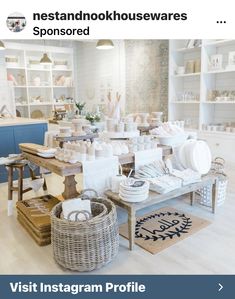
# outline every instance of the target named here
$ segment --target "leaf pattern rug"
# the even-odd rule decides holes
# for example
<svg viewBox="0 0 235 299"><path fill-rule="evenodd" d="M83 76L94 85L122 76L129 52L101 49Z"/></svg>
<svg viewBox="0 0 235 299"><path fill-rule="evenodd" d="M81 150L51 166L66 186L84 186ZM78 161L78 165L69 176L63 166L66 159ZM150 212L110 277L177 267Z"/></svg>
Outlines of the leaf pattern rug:
<svg viewBox="0 0 235 299"><path fill-rule="evenodd" d="M135 231L135 243L146 250L153 254L155 254L176 243L188 237L209 225L211 223L206 220L178 210L169 207L165 207L142 216L137 218L136 222ZM126 222L119 227L119 234L128 239L128 226Z"/></svg>

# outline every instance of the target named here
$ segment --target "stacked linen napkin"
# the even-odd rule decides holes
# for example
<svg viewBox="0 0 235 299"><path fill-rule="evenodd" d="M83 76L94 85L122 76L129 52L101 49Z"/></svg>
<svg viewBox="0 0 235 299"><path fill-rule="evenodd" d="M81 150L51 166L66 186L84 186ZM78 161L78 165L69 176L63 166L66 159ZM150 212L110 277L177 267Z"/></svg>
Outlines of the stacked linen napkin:
<svg viewBox="0 0 235 299"><path fill-rule="evenodd" d="M172 175L176 177L181 179L182 180L182 184L183 186L194 183L202 181L201 180L201 174L197 172L190 169L181 170L173 169L171 172Z"/></svg>
<svg viewBox="0 0 235 299"><path fill-rule="evenodd" d="M83 200L79 198L74 198L76 199L67 200L62 203L62 208L64 219L74 221L76 220L75 216L76 217L75 213L68 217L71 212L80 211L85 211L91 214L91 205L90 200ZM76 218L80 221L82 221L86 220L86 219L85 215L81 213L82 214L78 214L78 218Z"/></svg>
<svg viewBox="0 0 235 299"><path fill-rule="evenodd" d="M164 175L159 177L153 178L149 178L145 179L150 183L150 190L161 194L164 194L179 188L181 188L182 184L182 180L176 177L169 175Z"/></svg>

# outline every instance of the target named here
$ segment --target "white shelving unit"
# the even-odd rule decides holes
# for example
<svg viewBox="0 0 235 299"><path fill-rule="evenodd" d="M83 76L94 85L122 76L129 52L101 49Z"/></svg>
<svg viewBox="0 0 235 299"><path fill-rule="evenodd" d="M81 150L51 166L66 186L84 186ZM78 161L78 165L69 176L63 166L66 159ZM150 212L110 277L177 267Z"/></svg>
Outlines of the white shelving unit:
<svg viewBox="0 0 235 299"><path fill-rule="evenodd" d="M39 117L47 118L51 117L55 106L56 105L66 104L70 106L74 105L71 99L75 97L74 82L74 73L73 52L72 48L45 46L17 43L5 43L6 48L5 55L9 60L17 58L17 62L10 62L6 61L6 67L8 80L14 80L14 87L15 101L17 113L24 117ZM42 66L39 62L42 56L46 52L52 61L52 65ZM64 83L57 85L59 77L63 77Z"/></svg>
<svg viewBox="0 0 235 299"><path fill-rule="evenodd" d="M187 40L170 40L169 53L169 109L168 120L184 120L187 127L200 130L201 131L206 125L217 124L235 123L235 101L230 99L221 101L209 100L209 94L213 91L223 92L227 91L235 93L235 67L227 69L229 52L235 52L235 40L202 40L201 46L192 48L186 48ZM177 67L186 65L189 60L201 60L201 72L177 74ZM222 68L215 70L211 69L210 63L212 54L221 54L223 58Z"/></svg>

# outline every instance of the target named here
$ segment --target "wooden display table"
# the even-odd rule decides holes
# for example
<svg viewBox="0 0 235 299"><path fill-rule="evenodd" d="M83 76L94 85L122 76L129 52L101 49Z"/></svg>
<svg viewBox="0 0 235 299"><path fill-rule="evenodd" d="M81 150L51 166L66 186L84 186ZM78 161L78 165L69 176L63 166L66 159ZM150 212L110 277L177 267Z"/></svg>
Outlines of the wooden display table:
<svg viewBox="0 0 235 299"><path fill-rule="evenodd" d="M62 195L64 199L68 199L76 197L80 194L77 192L75 176L77 174L82 173L82 164L78 163L72 164L60 161L54 158L45 158L23 151L25 158L38 166L45 168L51 172L63 177L65 177L64 184L64 191ZM119 161L121 165L127 164L134 163L134 154L130 153L128 154L119 156ZM167 146L162 146L163 152L163 156L170 155L172 152L171 147Z"/></svg>
<svg viewBox="0 0 235 299"><path fill-rule="evenodd" d="M82 164L80 163L72 164L60 161L54 158L43 158L36 155L25 152L23 152L26 159L35 164L38 166L45 168L51 172L63 177L65 177L64 184L64 191L62 194L63 198L66 199L77 197L80 194L77 192L76 185L77 183L75 179L75 175L82 172Z"/></svg>
<svg viewBox="0 0 235 299"><path fill-rule="evenodd" d="M195 198L195 192L199 189L206 186L211 186L212 190L212 212L215 213L216 204L217 200L217 176L207 175L209 176L204 176L200 182L188 185L165 194L159 194L155 192L150 191L148 199L142 202L138 203L134 203L126 202L120 199L118 193L114 193L110 191L105 192L105 195L116 205L126 210L128 214L128 225L129 245L129 249L133 251L134 245L135 234L136 216L136 212L143 209L147 207L153 206L164 201L178 197L186 194L190 194L190 201L192 206Z"/></svg>

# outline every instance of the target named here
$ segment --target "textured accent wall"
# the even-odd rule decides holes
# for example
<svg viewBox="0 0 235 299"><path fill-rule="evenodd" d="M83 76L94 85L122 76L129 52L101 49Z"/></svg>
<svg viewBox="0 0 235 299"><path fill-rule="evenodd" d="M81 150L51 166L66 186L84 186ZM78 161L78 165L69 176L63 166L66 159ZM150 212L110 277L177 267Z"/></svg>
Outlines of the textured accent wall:
<svg viewBox="0 0 235 299"><path fill-rule="evenodd" d="M125 43L126 65L126 112L130 113L135 112L140 112L163 111L165 117L167 116L168 88L168 40L126 40Z"/></svg>

